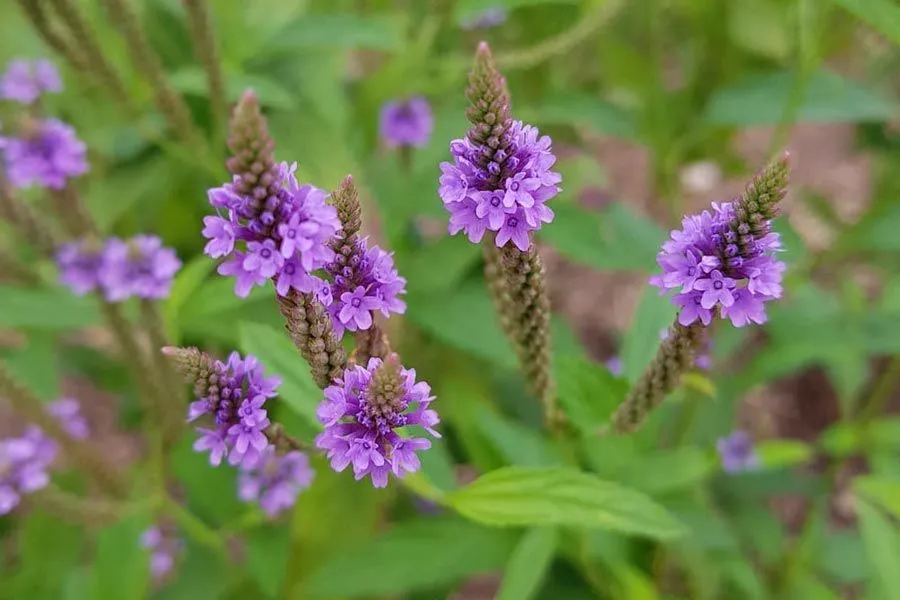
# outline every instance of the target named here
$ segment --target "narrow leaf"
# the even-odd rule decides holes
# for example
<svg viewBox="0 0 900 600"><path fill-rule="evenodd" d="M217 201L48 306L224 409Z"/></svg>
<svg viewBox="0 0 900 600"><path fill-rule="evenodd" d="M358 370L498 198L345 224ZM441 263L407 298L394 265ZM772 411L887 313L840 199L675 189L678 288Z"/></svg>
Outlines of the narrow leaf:
<svg viewBox="0 0 900 600"><path fill-rule="evenodd" d="M496 596L497 600L528 600L534 597L540 589L542 581L551 565L557 547L558 537L556 529L551 527L540 527L528 531L521 539L513 552L505 572L500 589Z"/></svg>

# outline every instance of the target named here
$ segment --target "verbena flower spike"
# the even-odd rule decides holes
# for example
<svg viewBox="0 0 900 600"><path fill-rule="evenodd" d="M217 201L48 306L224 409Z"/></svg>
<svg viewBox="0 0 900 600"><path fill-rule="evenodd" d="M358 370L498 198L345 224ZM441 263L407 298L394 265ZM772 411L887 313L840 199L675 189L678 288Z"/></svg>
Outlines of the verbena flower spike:
<svg viewBox="0 0 900 600"><path fill-rule="evenodd" d="M467 116L472 125L464 139L455 140L449 145L455 162L441 164L439 195L450 215L449 231L452 235L463 231L474 244L484 239L486 277L503 329L515 349L532 393L544 403L547 420L552 424L558 419L550 361L550 305L543 277L543 264L531 237L533 233L552 220L553 212L545 203L559 193L560 175L551 169L556 160L551 151L551 140L532 127L510 117L509 98L503 78L495 66L488 45L482 42L478 48L467 94L470 104Z"/></svg>
<svg viewBox="0 0 900 600"><path fill-rule="evenodd" d="M677 317L651 363L612 417L613 428L621 434L635 430L678 384L683 373L694 366L696 355L704 350L705 329L716 316L729 320L736 327L765 322L764 303L781 296L781 278L786 265L774 256L780 248L779 235L771 231L771 221L778 213L778 205L786 193L789 170L787 154L755 176L742 195L731 202L713 205L713 211L685 217L682 229L673 232L657 258L665 273L651 277L651 283L666 290L677 289L673 302L680 307Z"/></svg>

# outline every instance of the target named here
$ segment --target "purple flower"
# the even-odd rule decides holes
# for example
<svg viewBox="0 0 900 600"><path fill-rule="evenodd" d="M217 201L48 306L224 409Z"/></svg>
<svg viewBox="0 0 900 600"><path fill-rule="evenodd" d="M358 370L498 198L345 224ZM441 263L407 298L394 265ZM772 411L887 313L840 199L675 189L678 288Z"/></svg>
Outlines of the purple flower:
<svg viewBox="0 0 900 600"><path fill-rule="evenodd" d="M8 138L0 137L0 146L6 170L6 175L13 187L24 188L34 185L52 189L63 189L67 184L69 179L80 176L88 171L88 164L86 160L86 146L76 135L73 128L55 119L47 119L33 125L35 129L22 138Z"/></svg>
<svg viewBox="0 0 900 600"><path fill-rule="evenodd" d="M481 13L467 18L460 23L461 29L468 31L479 29L486 29L495 27L504 23L508 19L508 14L505 8L501 6L485 8Z"/></svg>
<svg viewBox="0 0 900 600"><path fill-rule="evenodd" d="M244 358L234 351L226 363L215 361L207 377L195 386L195 393L204 393L188 407L188 422L207 416L212 423L211 427L199 427L195 430L201 435L193 445L197 452L210 452L210 463L217 467L226 456L230 464L252 466L262 457L269 444L264 432L270 423L265 406L266 399L275 397L280 380L276 377L266 377L257 359L252 354Z"/></svg>
<svg viewBox="0 0 900 600"><path fill-rule="evenodd" d="M0 440L0 515L6 514L17 506L22 495L40 490L48 484L50 480L48 469L57 456L59 448L57 442L45 435L40 428L32 425L27 427L22 435ZM66 433L76 439L84 439L89 433L87 423L80 413L78 402L69 398L63 398L47 406L47 412L59 421Z"/></svg>
<svg viewBox="0 0 900 600"><path fill-rule="evenodd" d="M391 148L402 146L424 147L428 144L433 128L433 118L430 106L425 98L416 97L403 101L388 102L382 107L380 115L380 134L386 145Z"/></svg>
<svg viewBox="0 0 900 600"><path fill-rule="evenodd" d="M614 356L607 360L605 364L610 373L615 376L618 377L622 376L623 372L623 364L621 358L617 356Z"/></svg>
<svg viewBox="0 0 900 600"><path fill-rule="evenodd" d="M755 450L752 439L746 432L738 430L729 435L718 440L716 446L722 462L723 470L728 473L737 473L742 471L753 470L759 468L759 458Z"/></svg>
<svg viewBox="0 0 900 600"><path fill-rule="evenodd" d="M373 357L366 368L357 365L349 368L325 392L325 398L316 413L326 429L316 439L316 446L325 451L333 469L340 472L352 465L356 480L370 476L375 487L386 487L390 473L397 477L419 470L420 464L417 453L430 447L429 439L399 434L408 426L419 426L436 438L441 436L432 428L439 422L438 414L429 407L434 398L427 383L415 381L415 371L401 367L394 354L385 361Z"/></svg>
<svg viewBox="0 0 900 600"><path fill-rule="evenodd" d="M169 530L165 531L158 526L154 525L142 532L139 539L140 546L150 552L150 570L153 581L157 584L162 583L174 567L177 557L183 550L183 542Z"/></svg>
<svg viewBox="0 0 900 600"><path fill-rule="evenodd" d="M9 62L7 70L0 79L0 99L15 101L24 104L32 104L45 92L59 92L62 88L62 83L55 67L50 61L41 59L32 61L16 59Z"/></svg>
<svg viewBox="0 0 900 600"><path fill-rule="evenodd" d="M738 328L751 323L764 323L766 319L764 303L781 296L782 290L781 282L785 264L775 258L775 253L782 249L778 234L769 231L769 224L764 223L762 227L764 234L757 238L738 220L733 203L714 204L712 210L685 217L680 230L673 231L657 257L657 262L664 272L651 278L650 282L664 292L676 290L672 302L681 307L678 318L681 325L688 325L698 320L704 325L709 325L715 314L728 319Z"/></svg>
<svg viewBox="0 0 900 600"><path fill-rule="evenodd" d="M406 280L399 275L391 255L377 246L367 247L367 239L356 239L348 256L339 255L325 267L332 279L329 292L320 298L332 317L335 333L339 336L346 330L355 331L368 329L373 323L372 312L379 311L386 317L393 313L402 314L406 309L406 304L398 297L405 293Z"/></svg>
<svg viewBox="0 0 900 600"><path fill-rule="evenodd" d="M126 241L115 238L108 239L104 248L98 276L98 280L106 298L111 302L118 302L134 297L149 300L163 299L168 296L175 276L182 264L172 249L163 246L160 237L149 235L139 235Z"/></svg>
<svg viewBox="0 0 900 600"><path fill-rule="evenodd" d="M279 295L286 295L290 289L309 291L315 287L311 273L323 267L335 257L327 243L341 227L335 208L327 203L325 192L310 185L300 185L294 176L295 166L282 163L276 167L277 174L268 174L277 183L275 192L265 197L265 188L259 188L263 197L240 195L232 182L208 191L209 204L224 214L204 218L203 234L209 241L204 252L213 258L228 257L218 268L218 273L236 278L235 294L245 298L252 288L273 278Z"/></svg>
<svg viewBox="0 0 900 600"><path fill-rule="evenodd" d="M99 278L102 262L102 246L86 241L77 241L66 244L59 249L56 256L56 262L59 269L59 281L77 295L81 296L96 290L100 284Z"/></svg>
<svg viewBox="0 0 900 600"><path fill-rule="evenodd" d="M551 151L551 139L547 136L540 137L536 128L513 120L506 138L509 148L492 153L493 159L484 166L486 150L468 138L455 140L450 145L453 163L442 163L439 192L445 208L450 214L449 231L452 236L463 231L474 244L480 242L486 231L497 232L496 245L501 247L511 242L524 251L531 246L530 234L553 220L554 213L545 203L558 194L561 177L551 169L557 160Z"/></svg>
<svg viewBox="0 0 900 600"><path fill-rule="evenodd" d="M269 446L264 452L259 462L251 467L243 467L238 483L238 497L245 502L258 502L263 511L271 518L275 518L284 511L293 507L299 494L311 485L315 473L310 467L308 458L303 452L293 451L283 455L278 455L273 446Z"/></svg>

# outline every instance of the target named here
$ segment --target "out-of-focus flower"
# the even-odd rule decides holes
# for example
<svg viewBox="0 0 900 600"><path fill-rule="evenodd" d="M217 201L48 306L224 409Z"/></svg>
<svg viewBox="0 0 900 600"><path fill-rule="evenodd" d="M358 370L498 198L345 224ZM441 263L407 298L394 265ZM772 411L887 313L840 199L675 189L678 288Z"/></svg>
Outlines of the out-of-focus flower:
<svg viewBox="0 0 900 600"><path fill-rule="evenodd" d="M402 437L399 433L403 428L415 425L423 428L434 437L441 437L433 428L439 423L438 414L429 407L434 398L427 383L415 381L415 370L402 368L396 355L390 355L386 361L376 358L370 359L367 367L355 366L348 368L342 377L325 390L325 399L318 408L317 416L326 429L316 439L317 447L326 451L333 469L339 472L352 465L356 480L370 476L375 487L386 487L390 472L399 477L419 470L421 465L416 452L430 448L430 441L422 437Z"/></svg>
<svg viewBox="0 0 900 600"><path fill-rule="evenodd" d="M26 104L32 104L45 92L58 92L62 90L62 83L58 72L53 64L49 60L40 59L31 61L22 59L14 59L8 63L6 72L0 78L0 99L8 100Z"/></svg>
<svg viewBox="0 0 900 600"><path fill-rule="evenodd" d="M725 437L719 439L716 445L722 464L723 470L729 473L737 473L742 471L753 470L759 468L759 458L757 454L751 437L747 432L738 430Z"/></svg>
<svg viewBox="0 0 900 600"><path fill-rule="evenodd" d="M479 29L489 29L503 24L508 19L508 14L506 9L499 6L495 6L486 9L480 13L463 20L460 24L461 29L468 31Z"/></svg>
<svg viewBox="0 0 900 600"><path fill-rule="evenodd" d="M154 525L142 532L139 540L140 546L150 552L150 571L153 581L158 584L164 581L171 572L179 555L183 550L183 541L175 536L171 532Z"/></svg>
<svg viewBox="0 0 900 600"><path fill-rule="evenodd" d="M0 137L0 154L3 158L6 176L11 184L17 188L25 188L33 185L56 190L65 188L69 180L84 174L89 168L86 158L86 145L77 136L72 127L56 119L47 119L32 122L26 131L19 132L20 137Z"/></svg>
<svg viewBox="0 0 900 600"><path fill-rule="evenodd" d="M414 97L407 100L388 102L381 108L379 126L381 138L389 148L402 146L423 147L428 144L433 130L433 116L429 103L423 97Z"/></svg>
<svg viewBox="0 0 900 600"><path fill-rule="evenodd" d="M299 494L311 485L315 472L310 468L308 456L300 451L292 451L282 455L276 453L274 446L269 446L259 461L251 467L243 467L238 484L238 497L245 502L257 502L266 514L273 518L293 507Z"/></svg>

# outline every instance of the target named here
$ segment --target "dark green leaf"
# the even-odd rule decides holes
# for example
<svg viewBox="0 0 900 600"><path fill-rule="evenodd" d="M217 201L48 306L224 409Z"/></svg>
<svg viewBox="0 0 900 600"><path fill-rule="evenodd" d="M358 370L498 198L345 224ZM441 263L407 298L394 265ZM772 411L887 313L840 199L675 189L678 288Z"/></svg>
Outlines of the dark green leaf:
<svg viewBox="0 0 900 600"><path fill-rule="evenodd" d="M550 567L556 550L558 536L555 528L549 527L534 528L525 533L513 552L507 565L500 589L496 596L497 600L528 600L534 597L539 590L543 579Z"/></svg>
<svg viewBox="0 0 900 600"><path fill-rule="evenodd" d="M490 440L494 446L509 464L525 467L542 467L558 465L563 462L557 450L537 432L505 418L490 410L484 410L476 420L478 426L485 438Z"/></svg>
<svg viewBox="0 0 900 600"><path fill-rule="evenodd" d="M173 451L171 463L174 476L184 488L187 498L187 505L194 514L209 522L222 523L244 512L244 504L237 499L237 491L236 470L225 465L215 468L210 465L208 454L194 451L192 445L196 436L192 433L187 433Z"/></svg>
<svg viewBox="0 0 900 600"><path fill-rule="evenodd" d="M572 424L588 435L596 434L600 428L606 424L611 414L624 398L628 390L628 385L625 380L614 376L603 366L579 356L573 357L564 356L556 360L556 378L558 386L558 397Z"/></svg>
<svg viewBox="0 0 900 600"><path fill-rule="evenodd" d="M60 396L60 386L59 357L57 353L57 342L54 335L44 332L33 332L28 337L23 347L11 350L4 356L4 362L18 380L25 385L42 400L48 402L55 400Z"/></svg>
<svg viewBox="0 0 900 600"><path fill-rule="evenodd" d="M395 527L380 537L366 544L342 545L343 552L336 555L312 575L309 591L314 597L369 597L375 595L399 594L419 590L428 590L440 585L454 582L473 575L492 571L503 567L513 550L518 536L514 532L481 527L457 518L435 518L410 522Z"/></svg>
<svg viewBox="0 0 900 600"><path fill-rule="evenodd" d="M55 519L38 510L28 515L22 519L19 532L18 555L21 566L5 580L3 587L9 590L9 599L24 598L31 600L56 600L62 595L66 574L76 567L80 558L83 532L78 528Z"/></svg>
<svg viewBox="0 0 900 600"><path fill-rule="evenodd" d="M321 426L316 417L316 409L322 397L322 392L313 380L309 366L300 355L285 332L257 323L241 323L240 328L241 346L245 353L255 355L261 362L269 376L276 375L283 380L278 390L279 398L299 414L305 417L311 426L317 429Z"/></svg>
<svg viewBox="0 0 900 600"><path fill-rule="evenodd" d="M247 537L247 569L261 590L271 598L280 597L279 592L284 585L290 542L288 528L272 525L254 529Z"/></svg>
<svg viewBox="0 0 900 600"><path fill-rule="evenodd" d="M222 562L206 548L201 546L195 546L191 540L186 540L186 546L182 555L184 560L177 567L175 574L175 580L167 583L154 597L160 600L221 600L226 597L226 590L229 585L229 577Z"/></svg>
<svg viewBox="0 0 900 600"><path fill-rule="evenodd" d="M533 468L507 467L488 473L469 485L446 496L447 504L471 520L494 526L563 525L604 529L663 539L680 536L685 532L683 526L662 508L641 493L601 480L590 474L563 468Z"/></svg>
<svg viewBox="0 0 900 600"><path fill-rule="evenodd" d="M676 312L676 308L666 296L660 296L657 289L648 286L643 293L633 316L631 324L624 338L620 355L623 365L623 374L630 382L635 382L640 376L653 359L661 343L661 333L673 323Z"/></svg>
<svg viewBox="0 0 900 600"><path fill-rule="evenodd" d="M137 600L146 597L149 581L149 560L147 550L141 547L139 541L140 534L149 524L147 515L141 515L105 528L98 533L96 551L92 565L92 600Z"/></svg>
<svg viewBox="0 0 900 600"><path fill-rule="evenodd" d="M100 322L100 315L93 298L75 296L64 288L41 289L22 288L9 286L0 286L0 328L25 329L35 329L51 331L68 331L96 325Z"/></svg>
<svg viewBox="0 0 900 600"><path fill-rule="evenodd" d="M397 256L398 270L407 280L410 293L433 293L451 290L457 287L466 274L480 259L482 254L479 247L470 243L465 238L458 236L443 236L436 241Z"/></svg>

